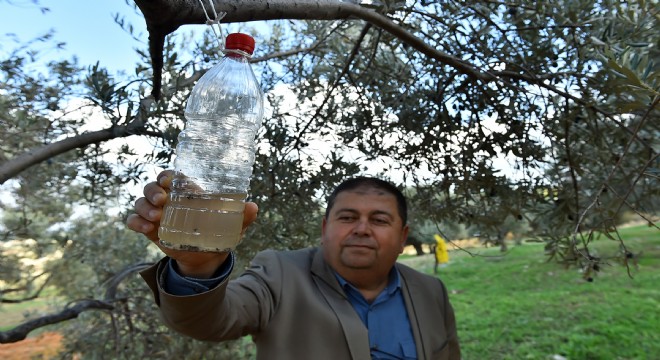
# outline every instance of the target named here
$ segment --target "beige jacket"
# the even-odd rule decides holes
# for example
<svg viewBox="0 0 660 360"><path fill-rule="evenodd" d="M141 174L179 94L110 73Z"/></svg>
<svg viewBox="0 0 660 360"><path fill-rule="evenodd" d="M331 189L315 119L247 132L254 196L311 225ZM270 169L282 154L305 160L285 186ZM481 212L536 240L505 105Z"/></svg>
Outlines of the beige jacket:
<svg viewBox="0 0 660 360"><path fill-rule="evenodd" d="M263 251L256 256L245 273L235 280L226 281L210 291L195 296L174 296L163 291L162 276L166 263L164 259L141 274L152 290L166 324L176 331L200 340L219 341L239 338L251 334L257 346L257 359L262 360L345 360L369 360L370 354L367 330L344 293L332 271L323 259L322 250L315 247L292 251ZM453 310L449 302L446 288L439 279L421 273L398 263L403 294L417 348L418 359L461 359Z"/></svg>

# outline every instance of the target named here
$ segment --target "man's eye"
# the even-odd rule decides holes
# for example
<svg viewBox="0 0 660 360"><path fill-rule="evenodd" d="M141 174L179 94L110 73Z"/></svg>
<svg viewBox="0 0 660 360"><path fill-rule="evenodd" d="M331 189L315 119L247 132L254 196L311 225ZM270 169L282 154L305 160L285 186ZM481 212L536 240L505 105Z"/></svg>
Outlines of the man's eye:
<svg viewBox="0 0 660 360"><path fill-rule="evenodd" d="M385 219L377 218L373 220L374 223L379 224L386 225L384 224L389 224L389 219Z"/></svg>

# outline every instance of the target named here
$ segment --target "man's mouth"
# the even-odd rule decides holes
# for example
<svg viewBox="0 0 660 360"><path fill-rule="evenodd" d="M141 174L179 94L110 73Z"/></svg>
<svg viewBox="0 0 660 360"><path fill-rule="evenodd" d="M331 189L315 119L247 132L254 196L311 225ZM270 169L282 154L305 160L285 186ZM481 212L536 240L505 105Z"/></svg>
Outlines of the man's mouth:
<svg viewBox="0 0 660 360"><path fill-rule="evenodd" d="M344 246L350 248L359 248L370 249L374 249L376 248L373 244L364 242L360 242L356 241L354 242L350 241L346 243L345 242Z"/></svg>

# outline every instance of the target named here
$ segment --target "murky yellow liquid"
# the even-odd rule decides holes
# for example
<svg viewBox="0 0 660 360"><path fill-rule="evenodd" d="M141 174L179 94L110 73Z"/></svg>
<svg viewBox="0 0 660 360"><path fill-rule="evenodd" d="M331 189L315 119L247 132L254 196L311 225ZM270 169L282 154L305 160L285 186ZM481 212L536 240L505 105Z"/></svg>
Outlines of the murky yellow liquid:
<svg viewBox="0 0 660 360"><path fill-rule="evenodd" d="M167 202L163 210L159 231L160 242L163 246L174 249L193 251L222 252L234 248L240 242L246 194L170 194Z"/></svg>

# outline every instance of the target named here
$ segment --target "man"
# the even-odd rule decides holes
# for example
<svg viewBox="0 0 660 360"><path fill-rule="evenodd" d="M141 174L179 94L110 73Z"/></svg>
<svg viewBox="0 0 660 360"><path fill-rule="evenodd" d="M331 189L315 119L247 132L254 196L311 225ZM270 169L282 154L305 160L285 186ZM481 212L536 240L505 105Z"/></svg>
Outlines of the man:
<svg viewBox="0 0 660 360"><path fill-rule="evenodd" d="M234 262L234 253L203 253L176 251L160 247L169 256L141 274L152 290L166 324L177 331L200 340L219 341L238 338L250 334L256 342L258 359L329 359L461 359L453 310L449 302L446 288L439 279L418 272L395 261L402 251L408 234L406 201L400 191L387 182L374 178L359 177L342 182L331 195L322 222L320 247L288 251L265 251L258 254L244 274L235 280L227 281ZM130 229L143 233L158 245L157 231L162 208L171 179L171 171L159 174L158 182L147 184L143 197L136 201L136 213L128 217L127 224ZM247 202L244 215L244 229L256 219L257 206Z"/></svg>

